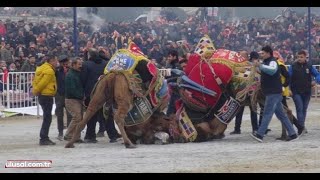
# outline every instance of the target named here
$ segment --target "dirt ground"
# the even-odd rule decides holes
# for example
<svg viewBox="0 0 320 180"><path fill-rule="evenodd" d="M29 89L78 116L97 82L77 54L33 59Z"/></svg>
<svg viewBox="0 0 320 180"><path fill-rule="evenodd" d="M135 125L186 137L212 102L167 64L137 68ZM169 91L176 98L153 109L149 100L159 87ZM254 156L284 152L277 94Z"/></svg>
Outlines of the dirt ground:
<svg viewBox="0 0 320 180"><path fill-rule="evenodd" d="M99 142L96 144L76 144L76 148L72 149L64 149L65 141L60 141L55 138L58 134L55 116L52 122L49 135L52 140L58 143L56 146L44 147L38 145L39 139L39 133L42 120L31 116L5 118L0 120L0 173L34 172L39 173L48 172L52 173L59 172L81 173L86 172L99 172L104 173L113 172L120 173L132 172L187 173L192 172L209 173L232 172L236 173L241 172L251 172L249 173L262 172L274 173L283 172L320 172L320 100L312 100L310 103L306 123L308 133L301 137L296 142L286 142L274 140L281 135L281 129L280 122L274 117L269 127L273 130L264 138L264 142L260 143L252 139L249 134L251 131L251 126L249 118L249 108L246 107L241 130L243 134L237 135L228 135L234 129L234 120L230 123L226 131L226 136L224 139L201 143L176 144L164 145L140 145L135 149L125 149L121 141L110 145L107 137L103 138L98 138ZM52 168L26 168L22 169L12 168L4 168L5 164L9 160L52 160ZM292 100L289 100L289 105L294 111Z"/></svg>

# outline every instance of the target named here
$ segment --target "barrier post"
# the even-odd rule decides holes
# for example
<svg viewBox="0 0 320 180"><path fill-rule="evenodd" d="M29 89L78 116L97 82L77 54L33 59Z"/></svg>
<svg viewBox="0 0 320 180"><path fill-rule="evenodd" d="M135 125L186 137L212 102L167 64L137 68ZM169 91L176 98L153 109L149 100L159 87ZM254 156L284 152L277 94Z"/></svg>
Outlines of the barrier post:
<svg viewBox="0 0 320 180"><path fill-rule="evenodd" d="M10 88L9 83L9 73L6 78L6 92L7 106L8 110L10 107L10 97L9 86Z"/></svg>

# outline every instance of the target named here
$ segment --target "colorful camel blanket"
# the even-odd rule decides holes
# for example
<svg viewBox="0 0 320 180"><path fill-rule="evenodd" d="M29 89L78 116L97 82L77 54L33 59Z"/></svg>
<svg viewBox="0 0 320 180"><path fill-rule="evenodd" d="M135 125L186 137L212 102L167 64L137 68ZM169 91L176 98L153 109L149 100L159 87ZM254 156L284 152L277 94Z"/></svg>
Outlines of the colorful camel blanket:
<svg viewBox="0 0 320 180"><path fill-rule="evenodd" d="M200 85L215 92L216 93L215 97L196 90L190 89L185 89L188 93L188 97L195 100L205 102L207 103L207 107L215 106L221 95L223 90L216 80L216 77L220 78L222 85L225 86L230 82L233 73L232 69L225 65L220 63L211 63L205 60L201 60L200 56L197 54L192 54L189 58L189 60L185 70L185 72L188 78Z"/></svg>
<svg viewBox="0 0 320 180"><path fill-rule="evenodd" d="M105 69L105 74L112 72L123 72L129 84L129 89L133 92L134 96L134 106L132 110L128 113L126 120L126 126L135 125L143 122L148 119L159 106L161 101L169 99L169 94L168 87L167 83L165 79L161 74L155 65L139 52L135 46L132 46L131 49L121 49L116 52L110 60Z"/></svg>

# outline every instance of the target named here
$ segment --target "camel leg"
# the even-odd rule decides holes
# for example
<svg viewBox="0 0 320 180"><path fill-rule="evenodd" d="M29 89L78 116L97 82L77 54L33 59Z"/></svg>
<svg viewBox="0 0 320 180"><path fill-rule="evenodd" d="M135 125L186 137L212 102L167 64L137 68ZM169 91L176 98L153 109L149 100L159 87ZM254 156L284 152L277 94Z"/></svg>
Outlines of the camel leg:
<svg viewBox="0 0 320 180"><path fill-rule="evenodd" d="M128 148L135 148L135 145L130 141L124 128L125 118L132 107L131 108L133 101L133 97L129 89L128 83L125 77L126 76L120 75L122 76L116 76L115 82L118 82L114 84L114 98L118 108L115 113L114 115L114 119L118 126L121 134L123 138L125 147Z"/></svg>
<svg viewBox="0 0 320 180"><path fill-rule="evenodd" d="M209 122L210 127L212 130L213 138L216 139L220 139L224 137L224 133L227 127L227 125L222 123L216 118L213 119L213 120Z"/></svg>
<svg viewBox="0 0 320 180"><path fill-rule="evenodd" d="M287 138L287 133L285 128L282 122L281 124L282 130L281 137L275 139L280 140L286 140Z"/></svg>
<svg viewBox="0 0 320 180"><path fill-rule="evenodd" d="M95 114L98 110L102 108L103 105L106 101L105 91L107 86L107 80L105 77L105 79L100 81L99 84L96 89L89 104L83 119L77 126L74 133L72 138L65 146L65 148L74 148L74 144L78 137L80 137L80 134L88 122Z"/></svg>
<svg viewBox="0 0 320 180"><path fill-rule="evenodd" d="M294 120L294 117L291 110L287 107L284 105L283 106L284 110L287 115L287 116L289 119L292 124ZM286 140L287 138L287 134L286 129L282 123L281 122L282 130L281 137L279 138L275 138L278 140Z"/></svg>

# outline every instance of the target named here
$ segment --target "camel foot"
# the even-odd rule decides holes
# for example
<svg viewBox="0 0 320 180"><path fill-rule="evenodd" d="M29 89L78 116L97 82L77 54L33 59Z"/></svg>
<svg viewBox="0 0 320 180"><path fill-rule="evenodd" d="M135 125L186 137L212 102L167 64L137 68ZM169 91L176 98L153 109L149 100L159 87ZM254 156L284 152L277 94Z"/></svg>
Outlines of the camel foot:
<svg viewBox="0 0 320 180"><path fill-rule="evenodd" d="M125 147L129 149L133 149L137 147L136 146L132 144L125 144Z"/></svg>
<svg viewBox="0 0 320 180"><path fill-rule="evenodd" d="M74 148L75 146L73 144L67 143L65 146L65 148Z"/></svg>

